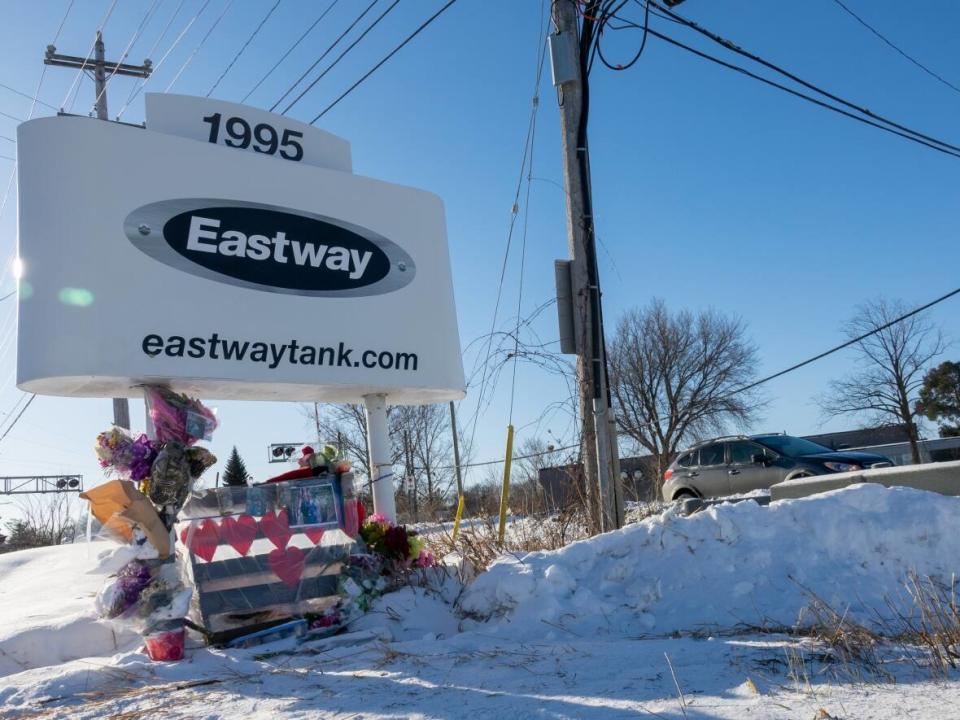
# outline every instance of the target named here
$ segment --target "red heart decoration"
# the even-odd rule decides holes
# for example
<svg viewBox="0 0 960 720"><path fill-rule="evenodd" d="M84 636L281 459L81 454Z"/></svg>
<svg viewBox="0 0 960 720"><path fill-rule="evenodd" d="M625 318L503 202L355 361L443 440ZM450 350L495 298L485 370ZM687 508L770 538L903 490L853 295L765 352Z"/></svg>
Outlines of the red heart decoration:
<svg viewBox="0 0 960 720"><path fill-rule="evenodd" d="M260 521L260 527L263 535L271 541L277 549L281 550L286 547L292 535L289 525L286 509L283 509L278 512L269 511L263 515Z"/></svg>
<svg viewBox="0 0 960 720"><path fill-rule="evenodd" d="M290 587L295 588L299 583L305 567L305 553L298 547L292 546L285 549L276 549L271 551L268 556L268 563L271 569L283 583Z"/></svg>
<svg viewBox="0 0 960 720"><path fill-rule="evenodd" d="M242 556L247 555L258 532L256 519L249 515L241 515L237 517L225 517L219 527L220 536L237 552Z"/></svg>
<svg viewBox="0 0 960 720"><path fill-rule="evenodd" d="M216 523L211 519L206 519L198 526L192 526L188 535L188 546L191 552L207 562L211 562L215 554L220 543L218 529Z"/></svg>
<svg viewBox="0 0 960 720"><path fill-rule="evenodd" d="M182 528L179 537L182 545L186 547L187 546L188 532L189 526Z"/></svg>
<svg viewBox="0 0 960 720"><path fill-rule="evenodd" d="M324 528L305 528L302 531L311 541L315 546L319 544L324 534Z"/></svg>
<svg viewBox="0 0 960 720"><path fill-rule="evenodd" d="M344 530L346 534L352 538L356 538L359 532L360 519L359 508L359 500L349 500L344 503Z"/></svg>

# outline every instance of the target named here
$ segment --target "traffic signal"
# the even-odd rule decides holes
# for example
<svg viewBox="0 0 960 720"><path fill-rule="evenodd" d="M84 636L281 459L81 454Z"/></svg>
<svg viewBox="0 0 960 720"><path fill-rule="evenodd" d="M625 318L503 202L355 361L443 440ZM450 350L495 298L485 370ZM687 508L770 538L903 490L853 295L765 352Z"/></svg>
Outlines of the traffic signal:
<svg viewBox="0 0 960 720"><path fill-rule="evenodd" d="M302 443L286 443L282 444L274 444L270 445L268 462L286 462L292 460Z"/></svg>

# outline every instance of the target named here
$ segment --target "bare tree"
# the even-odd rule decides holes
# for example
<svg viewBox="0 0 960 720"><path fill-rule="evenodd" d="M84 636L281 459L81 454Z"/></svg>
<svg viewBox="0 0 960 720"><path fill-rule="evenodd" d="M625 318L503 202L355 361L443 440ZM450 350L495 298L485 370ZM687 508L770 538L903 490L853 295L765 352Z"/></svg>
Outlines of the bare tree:
<svg viewBox="0 0 960 720"><path fill-rule="evenodd" d="M923 384L923 372L933 359L944 352L946 345L941 332L931 321L927 313L917 314L898 322L893 322L909 311L902 301L881 299L858 306L855 316L844 326L845 333L850 340L861 338L856 343L858 369L848 377L830 382L829 392L817 398L825 416L829 418L847 414L865 415L876 424L901 423L906 426L913 463L920 463L919 434L915 419L919 414L916 402L918 392Z"/></svg>
<svg viewBox="0 0 960 720"><path fill-rule="evenodd" d="M647 308L630 310L619 321L610 352L611 387L621 434L653 456L658 485L673 456L686 443L710 434L719 434L731 426L744 427L753 420L763 404L755 391L738 391L754 378L757 364L756 347L745 338L745 326L739 319L729 318L710 310L695 315L685 310L671 316L662 300L654 299Z"/></svg>
<svg viewBox="0 0 960 720"><path fill-rule="evenodd" d="M30 498L18 504L20 512L20 518L6 522L9 534L7 545L12 549L56 545L73 542L78 525L71 499L66 492Z"/></svg>
<svg viewBox="0 0 960 720"><path fill-rule="evenodd" d="M452 439L446 405L421 405L417 406L388 406L388 422L391 444L391 462L397 469L395 476L403 498L397 507L414 520L418 520L422 506L432 513L441 506L448 495L454 479ZM342 453L351 460L358 474L369 479L370 473L367 449L367 430L364 406L358 404L338 405L313 404L303 408L311 426L324 441L339 444ZM461 435L461 462L467 463L471 450Z"/></svg>

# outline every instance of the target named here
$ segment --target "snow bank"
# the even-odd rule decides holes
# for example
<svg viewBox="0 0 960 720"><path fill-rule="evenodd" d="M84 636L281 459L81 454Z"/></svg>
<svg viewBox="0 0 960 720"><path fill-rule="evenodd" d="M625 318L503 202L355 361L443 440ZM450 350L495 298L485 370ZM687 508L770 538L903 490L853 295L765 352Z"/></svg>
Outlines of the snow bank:
<svg viewBox="0 0 960 720"><path fill-rule="evenodd" d="M113 654L137 641L132 635L117 635L111 626L98 620L94 608L94 597L104 580L104 573L87 574L98 565L98 553L103 550L114 550L117 546L107 543L83 543L19 551L0 555L0 677L38 667L57 664L82 657Z"/></svg>
<svg viewBox="0 0 960 720"><path fill-rule="evenodd" d="M906 598L901 591L903 576L910 571L947 578L960 570L960 499L912 489L865 484L803 499L776 502L765 508L752 502L718 505L686 518L671 510L632 526L555 551L501 558L466 591L460 607L475 618L491 620L484 631L517 638L623 635L631 637L694 629L731 627L741 623L793 625L812 591L835 608L866 622L875 618L874 610L886 610L886 597Z"/></svg>

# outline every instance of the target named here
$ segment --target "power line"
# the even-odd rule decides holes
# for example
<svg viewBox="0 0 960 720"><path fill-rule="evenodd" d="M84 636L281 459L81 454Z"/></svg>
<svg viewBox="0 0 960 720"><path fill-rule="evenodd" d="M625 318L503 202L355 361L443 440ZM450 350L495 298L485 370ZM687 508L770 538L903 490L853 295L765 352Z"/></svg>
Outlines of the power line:
<svg viewBox="0 0 960 720"><path fill-rule="evenodd" d="M282 95L271 107L270 112L274 111L277 107L303 80L339 43L362 19L373 7L377 4L378 0L373 0L360 14L328 47L311 65Z"/></svg>
<svg viewBox="0 0 960 720"><path fill-rule="evenodd" d="M834 0L835 3L858 22L891 48L906 59L925 72L956 92L960 93L960 88L950 82L908 54L873 27L842 2L839 0Z"/></svg>
<svg viewBox="0 0 960 720"><path fill-rule="evenodd" d="M197 53L202 47L223 18L232 6L233 0L228 0L221 13L214 22L180 68L174 77L163 92L169 92L182 74L190 64ZM204 7L209 4L208 0Z"/></svg>
<svg viewBox="0 0 960 720"><path fill-rule="evenodd" d="M30 398L4 432L0 437L0 444L2 442L16 425L24 413L36 398L36 394L31 394Z"/></svg>
<svg viewBox="0 0 960 720"><path fill-rule="evenodd" d="M207 93L205 97L209 97L232 68L236 62L242 55L252 41L258 34L277 8L282 0L277 0L274 4L268 11L254 30L244 43Z"/></svg>
<svg viewBox="0 0 960 720"><path fill-rule="evenodd" d="M153 0L153 2L147 11L122 53L120 59L115 65L109 76L105 79L103 87L96 97L92 107L95 110L107 88L107 86L120 68L120 64L124 62L128 56L133 46L139 39L161 0Z"/></svg>
<svg viewBox="0 0 960 720"><path fill-rule="evenodd" d="M241 102L245 102L260 86L287 58L337 4L338 0L333 0L329 5L306 30L254 86L242 99Z"/></svg>
<svg viewBox="0 0 960 720"><path fill-rule="evenodd" d="M960 158L960 153L950 149L950 146L931 143L918 137L882 124L835 106L828 103L752 72L744 68L725 61L678 41L651 28L647 31L655 37L698 56L756 80L760 82L812 103L818 106L862 123L890 133L948 155Z"/></svg>
<svg viewBox="0 0 960 720"><path fill-rule="evenodd" d="M457 0L450 0L442 7L422 24L387 55L316 116L310 123L312 125L348 95L398 52L445 11L454 4Z"/></svg>
<svg viewBox="0 0 960 720"><path fill-rule="evenodd" d="M163 29L145 56L150 59L164 38L178 15L186 0L179 0L179 2Z"/></svg>
<svg viewBox="0 0 960 720"><path fill-rule="evenodd" d="M2 116L8 118L17 122L22 122L25 120L22 118L20 118L8 113L1 111L0 112L0 116Z"/></svg>
<svg viewBox="0 0 960 720"><path fill-rule="evenodd" d="M582 446L579 443L520 456L513 456L511 460L519 460L528 459L545 455L562 452L568 450L580 448ZM505 462L505 458L460 465L460 469L501 464ZM440 466L432 468L435 470L446 470L455 469L456 466ZM413 468L418 470L422 470L425 468Z"/></svg>
<svg viewBox="0 0 960 720"><path fill-rule="evenodd" d="M52 110L56 111L58 108L35 97L14 88L6 84L0 83L0 87L20 96L40 104Z"/></svg>
<svg viewBox="0 0 960 720"><path fill-rule="evenodd" d="M731 392L728 397L738 393L746 391L817 361L846 348L856 344L869 337L879 333L898 323L922 312L960 293L960 287L910 311L883 325L819 354L759 380L737 389Z"/></svg>
<svg viewBox="0 0 960 720"><path fill-rule="evenodd" d="M519 362L520 330L522 320L521 315L523 292L526 250L529 218L530 198L532 186L535 142L536 132L536 112L534 112L534 120L531 130L529 144L529 162L527 166L526 191L524 203L524 216L521 243L516 322L514 333L514 347L510 395L510 407L508 424L512 426L515 398L517 367ZM535 83L535 92L532 101L535 110L539 105L539 91L546 51L546 35L544 31L543 14L544 6L541 2L541 33L544 38L543 47L538 43L538 59Z"/></svg>
<svg viewBox="0 0 960 720"><path fill-rule="evenodd" d="M535 135L536 119L539 108L539 89L545 46L541 50L542 37L546 37L542 20L538 32L537 46L536 75L532 96L530 114L512 206L504 254L502 262L490 332L486 335L487 341L476 407L468 423L471 427L468 447L473 448L479 417L483 408L483 401L487 386L487 380L494 337L515 226L519 211L519 202L525 173L529 178L528 159L532 152L532 141ZM477 369L475 363L470 382L475 378Z"/></svg>
<svg viewBox="0 0 960 720"><path fill-rule="evenodd" d="M308 92L325 76L370 32L398 5L399 0L394 0L387 8L384 12L379 15L351 44L347 46L333 62L323 71L282 111L284 115Z"/></svg>
<svg viewBox="0 0 960 720"><path fill-rule="evenodd" d="M843 105L877 122L882 123L926 141L949 149L955 152L960 152L959 147L922 133L877 114L865 107L858 105L801 78L795 74L737 45L731 41L659 5L653 0L645 0L658 9L716 43L733 52L760 64L815 92ZM662 39L667 39L663 35L650 30L654 34ZM669 41L678 45L682 45L671 38ZM682 46L690 50L689 46Z"/></svg>
<svg viewBox="0 0 960 720"><path fill-rule="evenodd" d="M145 87L156 74L156 72L164 63L171 53L179 44L184 37L195 22L210 4L212 0L204 0L204 3L183 28L174 41L161 58L153 67L153 71L149 77L144 79L134 90L132 90L125 103L116 117L119 120L130 104Z"/></svg>
<svg viewBox="0 0 960 720"><path fill-rule="evenodd" d="M108 22L117 4L118 0L113 0L104 17L99 24L95 35L95 39L82 64L68 90L60 107L65 109L68 100L75 87L79 93L79 82L88 63L95 50L96 42L96 37L100 35ZM70 105L71 110L76 101L76 92L74 98Z"/></svg>

